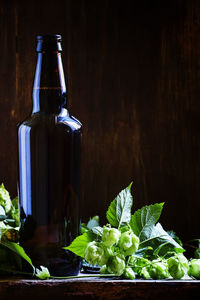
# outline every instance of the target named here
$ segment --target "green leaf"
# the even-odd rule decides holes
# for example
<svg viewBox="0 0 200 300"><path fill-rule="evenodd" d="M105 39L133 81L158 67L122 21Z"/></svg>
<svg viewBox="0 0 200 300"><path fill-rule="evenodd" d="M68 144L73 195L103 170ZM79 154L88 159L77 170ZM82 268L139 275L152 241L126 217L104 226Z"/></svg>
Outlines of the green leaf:
<svg viewBox="0 0 200 300"><path fill-rule="evenodd" d="M154 256L158 256L158 255L160 251L164 246L168 244L168 242L166 242L161 244L154 250L153 254Z"/></svg>
<svg viewBox="0 0 200 300"><path fill-rule="evenodd" d="M141 257L146 258L152 256L152 252L153 248L149 246L146 246L146 247L138 249L133 255L135 257Z"/></svg>
<svg viewBox="0 0 200 300"><path fill-rule="evenodd" d="M15 220L13 219L7 218L4 222L4 223L9 225L12 226L15 224Z"/></svg>
<svg viewBox="0 0 200 300"><path fill-rule="evenodd" d="M152 230L155 224L158 220L161 214L163 207L164 203L158 203L151 205L142 207L142 208L137 210L131 217L130 225L133 231L140 239L140 241L142 241L150 237L151 233Z"/></svg>
<svg viewBox="0 0 200 300"><path fill-rule="evenodd" d="M95 217L91 218L90 219L87 224L87 226L85 223L81 223L81 232L82 234L91 230L95 227L98 227L99 225L99 216L93 216Z"/></svg>
<svg viewBox="0 0 200 300"><path fill-rule="evenodd" d="M5 215L5 211L2 205L0 205L0 215Z"/></svg>
<svg viewBox="0 0 200 300"><path fill-rule="evenodd" d="M132 208L133 199L131 193L131 191L132 181L129 186L120 192L117 196L111 203L106 214L106 216L108 221L112 226L120 228L122 226L126 225L130 222L131 214L131 206Z"/></svg>
<svg viewBox="0 0 200 300"><path fill-rule="evenodd" d="M85 232L85 233L81 235L74 239L72 243L67 247L64 247L64 249L69 250L79 256L83 258L84 258L85 250L89 242L92 242L94 238L94 235L90 232Z"/></svg>
<svg viewBox="0 0 200 300"><path fill-rule="evenodd" d="M31 260L28 255L27 255L22 247L16 243L7 241L1 241L0 244L1 245L9 249L18 255L31 265L34 270L34 267Z"/></svg>
<svg viewBox="0 0 200 300"><path fill-rule="evenodd" d="M96 216L92 218L91 218L87 224L88 229L91 229L95 227L99 226L99 218L100 217Z"/></svg>
<svg viewBox="0 0 200 300"><path fill-rule="evenodd" d="M159 255L162 256L163 256L168 252L173 250L178 253L184 252L184 249L167 233L163 228L160 223L158 223L152 228L151 233L147 238L140 243L140 247L150 246L155 250L159 250Z"/></svg>
<svg viewBox="0 0 200 300"><path fill-rule="evenodd" d="M103 232L103 228L99 226L95 226L97 227L94 227L91 229L93 233L99 236L102 236Z"/></svg>
<svg viewBox="0 0 200 300"><path fill-rule="evenodd" d="M89 231L89 230L86 224L85 223L81 223L81 234L82 234Z"/></svg>
<svg viewBox="0 0 200 300"><path fill-rule="evenodd" d="M181 240L180 239L173 230L170 230L166 232L181 246L183 246L183 244Z"/></svg>
<svg viewBox="0 0 200 300"><path fill-rule="evenodd" d="M7 217L6 215L0 215L0 221L4 221Z"/></svg>

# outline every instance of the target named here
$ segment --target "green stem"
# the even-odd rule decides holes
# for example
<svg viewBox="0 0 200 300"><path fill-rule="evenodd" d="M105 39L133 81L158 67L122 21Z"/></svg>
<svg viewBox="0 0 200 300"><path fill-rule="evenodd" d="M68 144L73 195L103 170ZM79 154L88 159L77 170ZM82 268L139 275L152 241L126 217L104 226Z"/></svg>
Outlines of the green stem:
<svg viewBox="0 0 200 300"><path fill-rule="evenodd" d="M48 278L53 279L71 279L80 278L97 277L119 277L119 276L112 274L89 274L91 275L87 274L89 275L85 275L69 276L59 277L55 276L51 276ZM2 268L0 268L0 271L4 271L5 272L14 274L19 275L25 275L33 277L34 275L35 274L25 272L9 270L7 268L6 270Z"/></svg>
<svg viewBox="0 0 200 300"><path fill-rule="evenodd" d="M50 276L51 279L68 279L81 278L96 277L119 277L119 276L112 274L94 274L90 275L84 275L70 276L62 277Z"/></svg>

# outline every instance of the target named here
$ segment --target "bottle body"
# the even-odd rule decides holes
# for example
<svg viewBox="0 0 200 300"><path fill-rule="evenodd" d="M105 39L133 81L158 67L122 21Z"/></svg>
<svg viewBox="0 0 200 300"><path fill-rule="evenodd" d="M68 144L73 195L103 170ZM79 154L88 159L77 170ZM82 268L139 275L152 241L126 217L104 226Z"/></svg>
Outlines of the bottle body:
<svg viewBox="0 0 200 300"><path fill-rule="evenodd" d="M63 97L65 90L60 89L56 82L57 87L48 86L42 87L40 78L40 86L34 86L33 97L37 97L31 116L20 125L18 129L19 161L19 187L20 209L20 243L32 260L33 264L37 267L41 265L48 267L51 275L58 276L76 275L79 271L80 262L78 257L63 248L71 243L74 238L79 234L80 221L79 212L80 180L80 161L81 139L81 123L71 116L63 104ZM58 90L62 92L57 93ZM38 90L40 94L38 97Z"/></svg>

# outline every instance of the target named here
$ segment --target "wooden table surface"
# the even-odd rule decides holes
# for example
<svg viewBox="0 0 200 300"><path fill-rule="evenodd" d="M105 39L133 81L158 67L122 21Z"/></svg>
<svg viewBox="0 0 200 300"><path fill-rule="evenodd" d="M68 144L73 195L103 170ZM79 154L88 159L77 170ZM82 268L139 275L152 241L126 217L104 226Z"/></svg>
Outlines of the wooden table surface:
<svg viewBox="0 0 200 300"><path fill-rule="evenodd" d="M94 277L96 278L83 278L63 280L44 280L46 281L32 279L10 278L1 278L0 283L0 300L21 299L31 300L59 299L104 299L141 299L139 300L148 299L162 300L169 299L167 300L179 299L183 300L188 299L200 299L200 280L131 280L121 280L114 278L108 278L110 279Z"/></svg>

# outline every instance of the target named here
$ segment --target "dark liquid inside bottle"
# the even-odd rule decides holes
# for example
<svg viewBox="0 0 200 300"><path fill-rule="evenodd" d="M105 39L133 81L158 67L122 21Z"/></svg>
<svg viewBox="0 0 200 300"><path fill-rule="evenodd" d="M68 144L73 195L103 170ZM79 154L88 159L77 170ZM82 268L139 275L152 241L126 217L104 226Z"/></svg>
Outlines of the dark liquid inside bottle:
<svg viewBox="0 0 200 300"><path fill-rule="evenodd" d="M20 217L21 224L20 231L20 243L31 258L34 265L38 267L41 265L48 267L51 275L58 276L75 275L79 272L80 262L79 258L69 251L62 248L69 245L72 241L79 233L80 222L79 215L80 173L81 123L70 115L66 108L66 92L60 54L55 47L58 47L58 42L55 37L40 37L39 42L43 42L42 52L46 46L45 53L39 52L33 94L33 114L19 126L18 136L19 146L19 173ZM57 41L48 49L49 39L53 40L53 38Z"/></svg>

